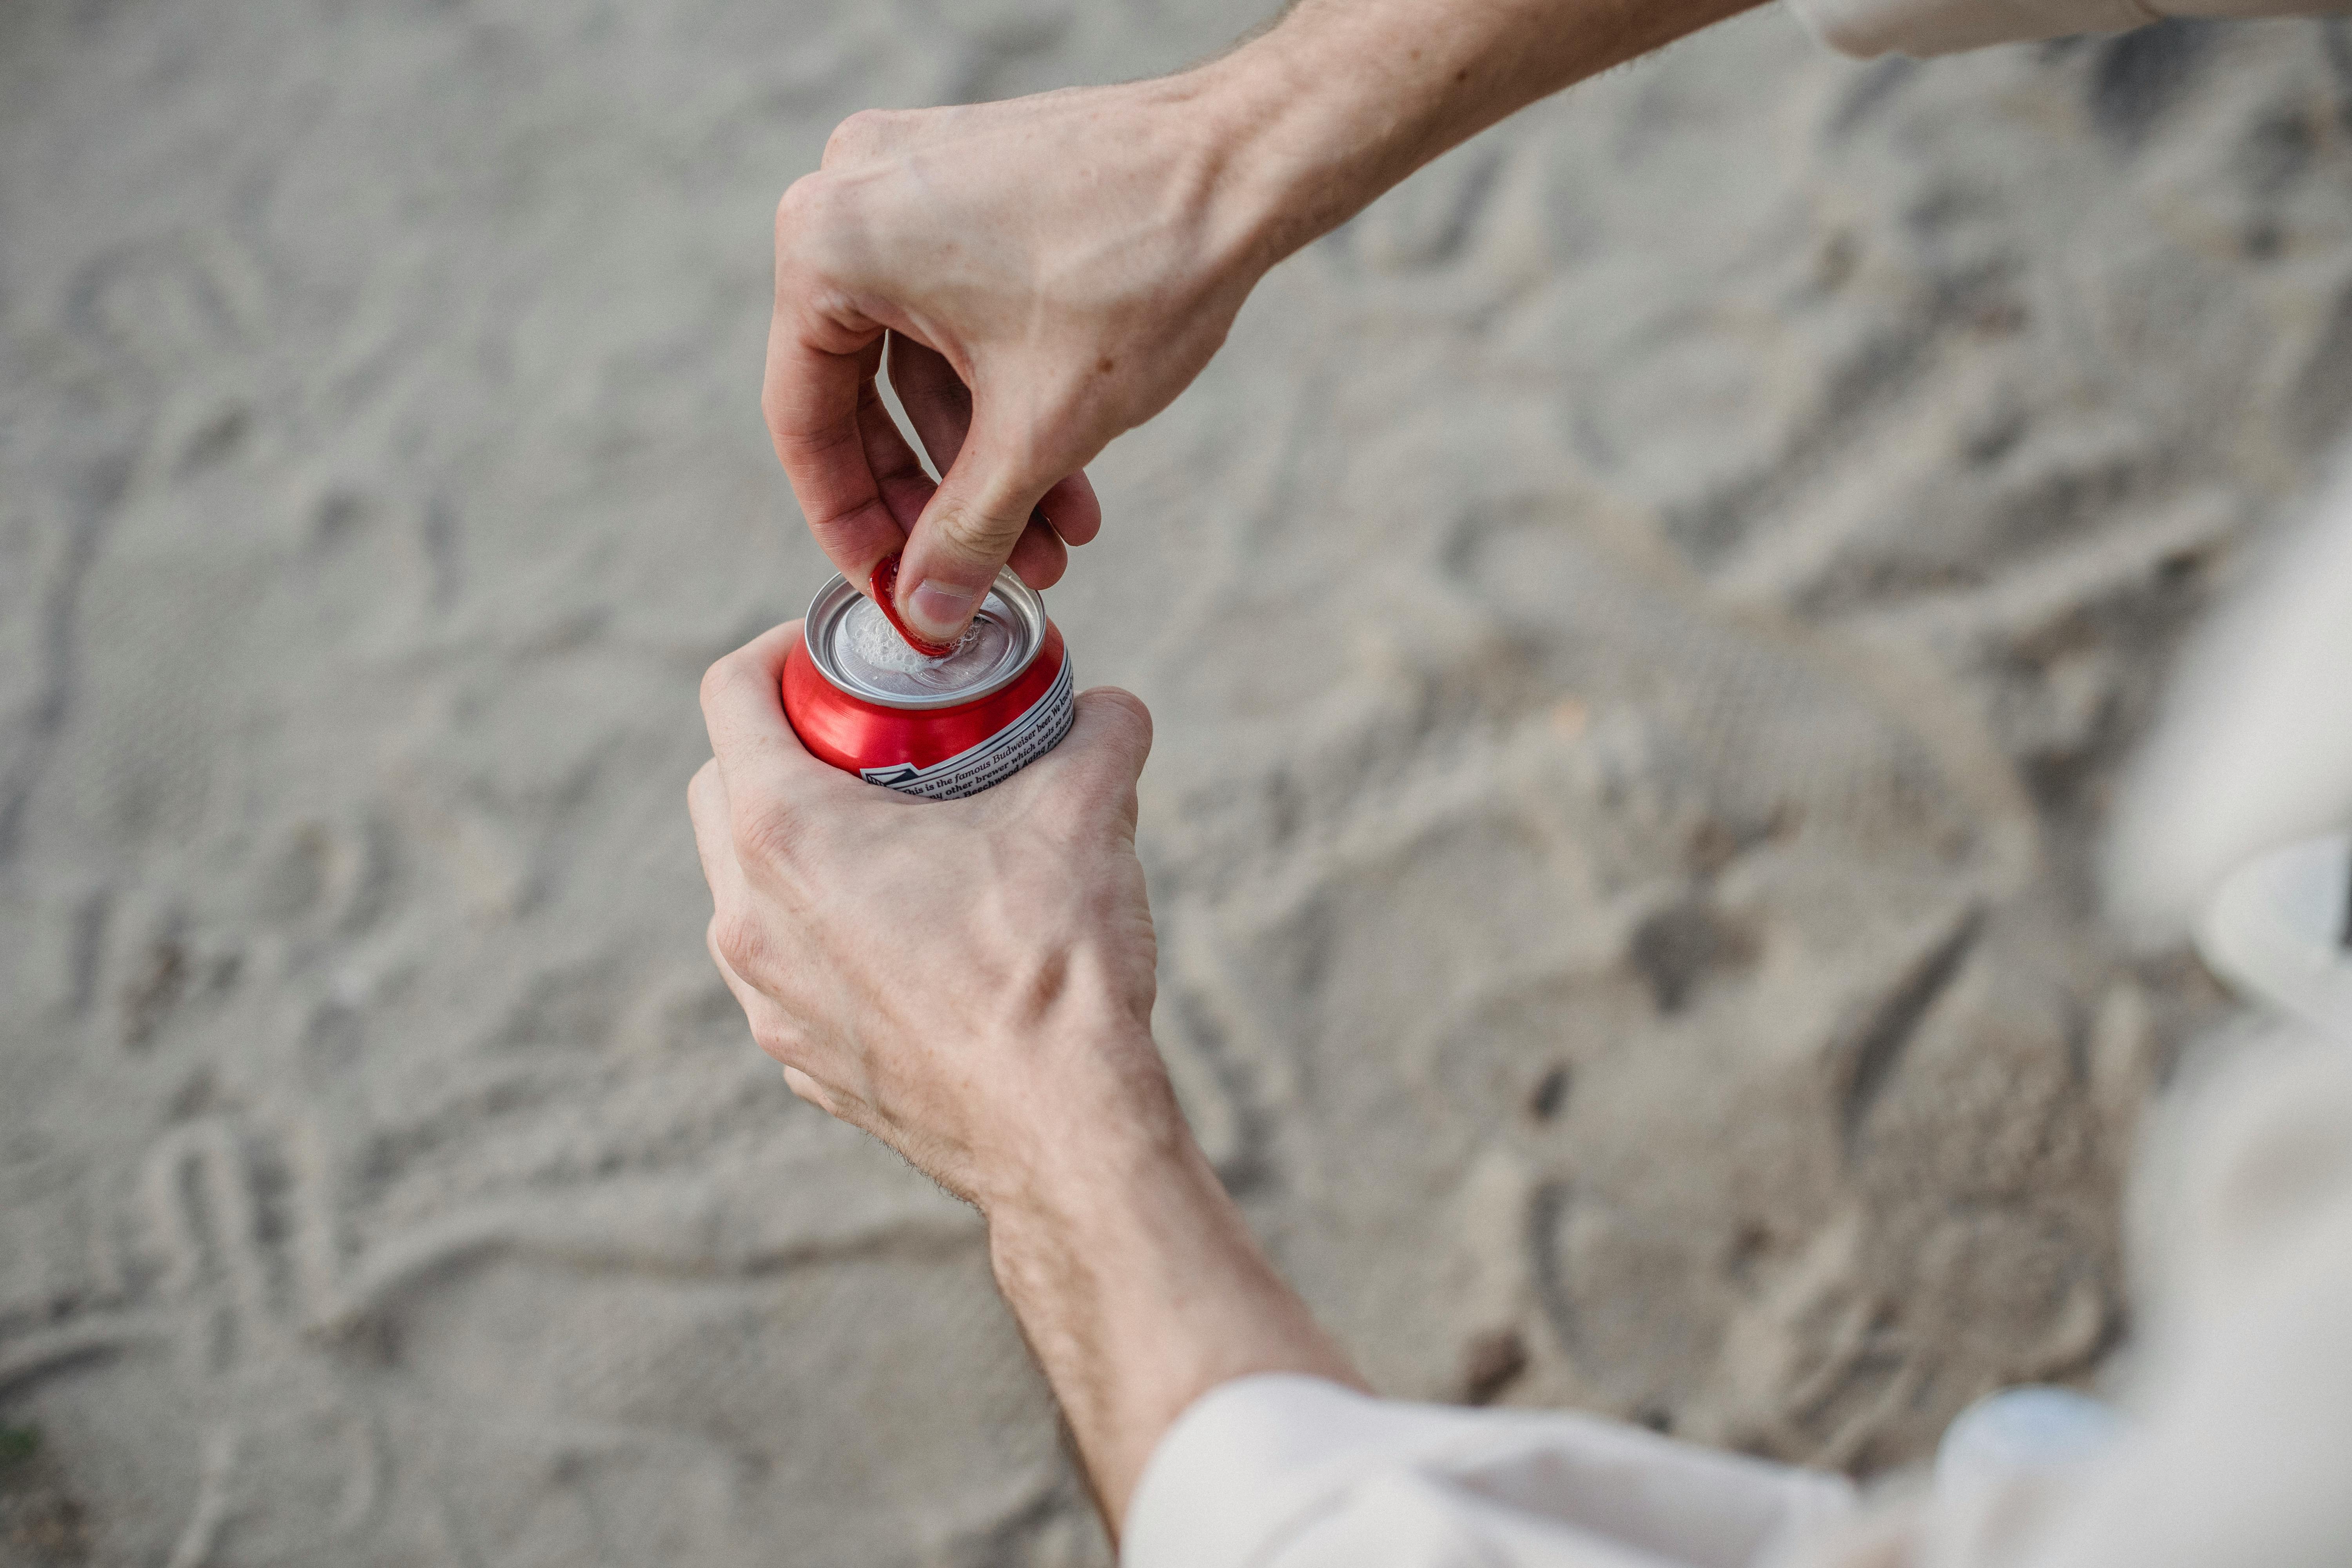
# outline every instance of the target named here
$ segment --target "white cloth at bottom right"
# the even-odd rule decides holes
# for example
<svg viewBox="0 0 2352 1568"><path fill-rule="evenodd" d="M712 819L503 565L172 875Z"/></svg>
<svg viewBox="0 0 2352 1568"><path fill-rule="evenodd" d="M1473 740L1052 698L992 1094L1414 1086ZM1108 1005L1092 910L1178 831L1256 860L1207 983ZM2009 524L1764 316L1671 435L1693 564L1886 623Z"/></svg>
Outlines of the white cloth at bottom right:
<svg viewBox="0 0 2352 1568"><path fill-rule="evenodd" d="M1864 1507L1844 1478L1707 1450L1621 1424L1568 1413L1475 1411L1379 1401L1309 1377L1249 1377L1212 1391L1182 1415L1157 1448L1129 1508L1124 1568L2340 1568L2352 1562L2352 1044L2279 1033L2227 1047L2227 1062L2161 1115L2138 1199L2139 1310L2126 1433L2105 1455L2064 1473Z"/></svg>

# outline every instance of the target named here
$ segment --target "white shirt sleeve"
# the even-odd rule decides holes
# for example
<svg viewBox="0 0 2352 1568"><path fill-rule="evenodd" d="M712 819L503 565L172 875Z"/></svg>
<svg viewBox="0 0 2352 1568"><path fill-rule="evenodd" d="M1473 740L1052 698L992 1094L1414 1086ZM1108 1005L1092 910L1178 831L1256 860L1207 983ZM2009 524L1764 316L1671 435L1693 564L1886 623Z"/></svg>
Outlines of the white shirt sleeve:
<svg viewBox="0 0 2352 1568"><path fill-rule="evenodd" d="M1846 1479L1698 1447L1619 1423L1568 1413L1467 1410L1377 1400L1318 1378L1265 1374L1214 1388L1181 1415L1155 1450L1129 1506L1121 1560L1124 1568L1762 1568L1852 1517L1856 1495Z"/></svg>
<svg viewBox="0 0 2352 1568"><path fill-rule="evenodd" d="M2238 18L2336 14L2352 9L2352 0L1789 0L1800 17L1823 42L1846 54L1865 58L1892 53L1924 58L2000 43L2042 39L2087 33L2120 32L2168 17Z"/></svg>
<svg viewBox="0 0 2352 1568"><path fill-rule="evenodd" d="M2162 1228L2147 1217L2149 1296L2137 1309L2142 1406L2136 1431L2021 1559L2018 1568L2252 1568L2352 1562L2352 1037L2297 1042L2283 1035L2266 1047L2242 1038L2172 1131L2178 1147L2154 1168Z"/></svg>

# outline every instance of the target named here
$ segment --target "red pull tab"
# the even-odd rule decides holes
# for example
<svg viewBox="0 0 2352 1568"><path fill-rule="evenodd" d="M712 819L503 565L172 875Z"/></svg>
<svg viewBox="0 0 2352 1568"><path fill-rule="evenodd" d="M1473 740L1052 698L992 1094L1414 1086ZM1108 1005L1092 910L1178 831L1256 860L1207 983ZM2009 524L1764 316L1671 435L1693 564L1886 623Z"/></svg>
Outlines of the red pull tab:
<svg viewBox="0 0 2352 1568"><path fill-rule="evenodd" d="M898 552L884 557L873 571L870 586L872 598L894 629L910 647L929 658L943 658L954 652L956 645L936 643L916 635L902 618L894 602L894 591L900 558Z"/></svg>

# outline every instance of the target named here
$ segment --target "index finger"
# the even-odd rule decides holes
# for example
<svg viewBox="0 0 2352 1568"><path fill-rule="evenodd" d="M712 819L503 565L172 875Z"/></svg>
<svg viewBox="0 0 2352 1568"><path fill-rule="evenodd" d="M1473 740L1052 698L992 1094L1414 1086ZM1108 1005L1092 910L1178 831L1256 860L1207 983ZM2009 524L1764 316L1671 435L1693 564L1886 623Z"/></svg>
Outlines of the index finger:
<svg viewBox="0 0 2352 1568"><path fill-rule="evenodd" d="M904 531L893 516L869 459L862 414L870 377L868 348L837 354L803 340L782 300L771 332L761 405L777 455L809 528L827 557L854 580L875 562L903 548Z"/></svg>

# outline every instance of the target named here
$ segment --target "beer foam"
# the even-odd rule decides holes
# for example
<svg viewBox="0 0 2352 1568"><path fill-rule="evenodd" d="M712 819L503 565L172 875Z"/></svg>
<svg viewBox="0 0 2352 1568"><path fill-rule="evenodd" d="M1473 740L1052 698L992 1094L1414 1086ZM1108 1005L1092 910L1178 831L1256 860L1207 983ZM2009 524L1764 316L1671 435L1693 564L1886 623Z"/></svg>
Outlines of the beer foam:
<svg viewBox="0 0 2352 1568"><path fill-rule="evenodd" d="M847 670L881 690L902 696L934 696L981 684L998 669L1013 641L1011 631L990 611L997 608L993 595L950 653L939 658L929 658L908 645L871 601L862 596L841 615L835 631L835 654Z"/></svg>
<svg viewBox="0 0 2352 1568"><path fill-rule="evenodd" d="M961 642L948 654L933 658L921 653L901 637L870 599L862 598L843 616L842 636L844 648L874 670L914 675L948 664L961 650ZM968 629L962 640L968 641L972 634Z"/></svg>

